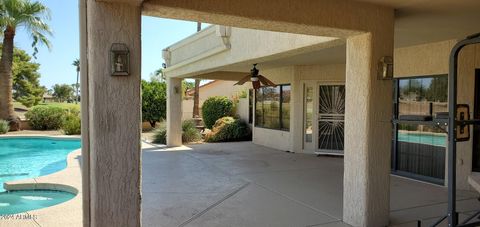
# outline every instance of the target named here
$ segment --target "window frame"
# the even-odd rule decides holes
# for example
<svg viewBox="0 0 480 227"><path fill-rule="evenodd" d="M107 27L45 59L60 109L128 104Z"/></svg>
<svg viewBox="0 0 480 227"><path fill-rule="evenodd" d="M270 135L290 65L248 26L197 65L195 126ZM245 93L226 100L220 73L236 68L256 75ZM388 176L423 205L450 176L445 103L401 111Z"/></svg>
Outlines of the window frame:
<svg viewBox="0 0 480 227"><path fill-rule="evenodd" d="M449 82L448 79L448 74L435 74L431 75L426 75L403 77L398 77L393 80L394 84L393 105L392 135L391 166L391 174L402 176L427 182L440 185L444 185L446 174L443 179L433 177L405 171L399 169L398 164L398 138L399 124L417 125L426 125L430 126L435 124L433 120L427 121L420 121L398 120L400 111L399 107L400 95L400 80L406 80L419 79L430 78L447 77L447 87ZM445 148L446 153L447 152L448 148ZM448 89L447 91L447 96L448 98ZM449 100L447 98L447 104ZM447 158L445 155L445 159Z"/></svg>
<svg viewBox="0 0 480 227"><path fill-rule="evenodd" d="M283 94L283 87L286 86L290 86L290 93L292 89L292 85L289 83L285 83L283 84L277 84L277 87L279 87L279 120L278 118L280 127L279 128L267 127L262 125L262 126L258 125L257 116L256 117L257 112L258 94L258 90L262 88L262 96L263 94L263 89L269 87L273 87L271 86L263 86L258 89L254 89L253 88L255 97L254 104L253 118L255 119L254 126L254 127L258 128L274 130L290 132L290 116L288 120L289 124L288 128L284 127L282 119L283 117L283 103L284 99ZM263 102L264 100L262 98L262 118L264 118L264 113ZM290 97L290 102L288 103L291 103L291 99Z"/></svg>

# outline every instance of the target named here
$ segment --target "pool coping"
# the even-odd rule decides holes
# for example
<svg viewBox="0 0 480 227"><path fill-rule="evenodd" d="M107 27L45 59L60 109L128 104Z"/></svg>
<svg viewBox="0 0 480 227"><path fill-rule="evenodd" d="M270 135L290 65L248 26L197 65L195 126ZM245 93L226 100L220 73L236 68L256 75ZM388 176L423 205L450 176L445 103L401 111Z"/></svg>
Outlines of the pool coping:
<svg viewBox="0 0 480 227"><path fill-rule="evenodd" d="M22 213L16 214L10 218L3 218L0 222L14 226L82 226L82 217L83 213L82 206L82 194L81 159L81 148L70 152L67 156L67 164L66 168L57 172L51 174L38 177L7 182L4 182L4 188L7 190L51 190L64 191L76 194L75 197L65 202L49 207L29 211ZM79 136L24 135L1 135L0 139L5 138L45 138L65 140L75 139L79 139Z"/></svg>

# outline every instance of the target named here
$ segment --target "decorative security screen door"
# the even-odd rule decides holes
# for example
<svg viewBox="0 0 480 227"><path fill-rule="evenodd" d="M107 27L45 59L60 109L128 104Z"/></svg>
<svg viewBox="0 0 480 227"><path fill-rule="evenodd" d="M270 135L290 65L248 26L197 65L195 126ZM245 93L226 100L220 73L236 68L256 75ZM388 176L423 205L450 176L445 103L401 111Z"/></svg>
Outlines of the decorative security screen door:
<svg viewBox="0 0 480 227"><path fill-rule="evenodd" d="M343 154L344 146L344 128L345 106L345 85L319 85L318 119L318 153Z"/></svg>

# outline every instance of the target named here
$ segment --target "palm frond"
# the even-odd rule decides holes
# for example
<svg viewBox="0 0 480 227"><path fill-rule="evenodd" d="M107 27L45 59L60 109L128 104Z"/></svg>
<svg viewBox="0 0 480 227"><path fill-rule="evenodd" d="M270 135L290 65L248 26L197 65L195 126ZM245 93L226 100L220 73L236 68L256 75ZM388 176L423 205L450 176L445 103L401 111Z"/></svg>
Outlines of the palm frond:
<svg viewBox="0 0 480 227"><path fill-rule="evenodd" d="M46 22L50 20L51 16L50 10L40 2L37 1L33 2L29 0L0 0L0 28L4 29L9 27L15 30L22 27L29 33L32 39L32 46L34 50L33 56L36 58L38 51L37 44L44 44L48 49L51 49L51 45L47 37L54 35Z"/></svg>

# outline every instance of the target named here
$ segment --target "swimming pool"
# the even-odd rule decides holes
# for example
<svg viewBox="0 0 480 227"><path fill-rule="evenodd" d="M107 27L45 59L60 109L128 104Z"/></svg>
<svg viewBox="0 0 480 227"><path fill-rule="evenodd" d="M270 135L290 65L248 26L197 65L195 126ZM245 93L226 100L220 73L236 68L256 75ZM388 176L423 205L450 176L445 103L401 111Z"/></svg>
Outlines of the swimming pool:
<svg viewBox="0 0 480 227"><path fill-rule="evenodd" d="M400 132L399 130L398 135L398 141L423 144L435 146L446 147L446 139L447 139L446 135L441 134L437 133L433 134L434 133L420 133L404 132Z"/></svg>
<svg viewBox="0 0 480 227"><path fill-rule="evenodd" d="M0 137L0 192L5 191L3 187L4 182L12 181L21 179L32 178L50 174L64 169L67 165L66 158L69 153L80 148L80 139L62 139L17 137Z"/></svg>
<svg viewBox="0 0 480 227"><path fill-rule="evenodd" d="M0 215L15 214L37 209L48 207L62 203L71 199L75 197L75 194L67 192L62 191L48 190L20 190L18 191L14 191L4 192L0 193Z"/></svg>

